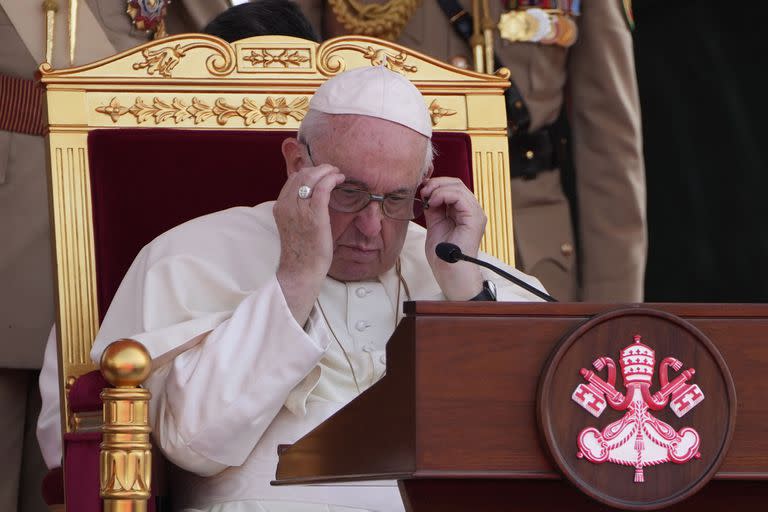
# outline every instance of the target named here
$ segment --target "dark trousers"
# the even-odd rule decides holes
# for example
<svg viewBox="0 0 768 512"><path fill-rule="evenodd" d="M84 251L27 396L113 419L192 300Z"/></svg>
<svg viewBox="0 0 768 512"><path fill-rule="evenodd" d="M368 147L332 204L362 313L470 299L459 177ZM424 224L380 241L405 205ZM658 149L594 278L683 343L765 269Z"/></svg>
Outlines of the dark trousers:
<svg viewBox="0 0 768 512"><path fill-rule="evenodd" d="M0 452L3 458L0 468L0 510L5 511L34 512L46 512L47 508L42 498L41 487L42 480L47 471L40 450L35 433L37 420L41 405L38 383L39 370L13 369L0 369Z"/></svg>

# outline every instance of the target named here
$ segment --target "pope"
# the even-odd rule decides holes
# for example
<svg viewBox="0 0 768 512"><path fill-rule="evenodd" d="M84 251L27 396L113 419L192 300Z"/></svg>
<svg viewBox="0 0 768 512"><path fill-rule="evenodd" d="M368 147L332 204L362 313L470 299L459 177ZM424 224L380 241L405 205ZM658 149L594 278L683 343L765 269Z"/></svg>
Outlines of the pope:
<svg viewBox="0 0 768 512"><path fill-rule="evenodd" d="M487 219L471 191L458 178L434 177L431 121L422 95L406 78L383 67L366 67L342 73L324 83L313 97L297 137L286 138L281 145L288 177L276 201L249 207L238 207L195 219L165 233L143 248L127 273L105 317L91 355L96 362L111 341L129 336L145 344L153 359L153 371L145 385L151 390L150 420L157 445L177 468L175 504L189 511L257 511L403 510L396 484L374 485L271 487L279 445L294 442L377 381L386 369L385 345L401 317L404 300L485 300L536 301L536 296L506 281L496 281L481 268L462 261L452 265L438 259L434 250L439 241L454 243L469 255L503 265L478 251ZM505 269L538 287L540 283L512 269ZM410 221L423 214L427 229Z"/></svg>

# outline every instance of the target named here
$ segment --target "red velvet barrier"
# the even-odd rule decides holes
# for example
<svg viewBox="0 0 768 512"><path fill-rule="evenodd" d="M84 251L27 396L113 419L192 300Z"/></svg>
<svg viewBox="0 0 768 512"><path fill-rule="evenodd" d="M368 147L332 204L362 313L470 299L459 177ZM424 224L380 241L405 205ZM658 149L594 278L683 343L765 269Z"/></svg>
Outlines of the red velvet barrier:
<svg viewBox="0 0 768 512"><path fill-rule="evenodd" d="M70 408L73 412L102 411L102 402L100 396L101 391L106 387L110 386L99 371L92 371L77 378L68 393L69 403Z"/></svg>
<svg viewBox="0 0 768 512"><path fill-rule="evenodd" d="M66 469L66 477L62 478L60 467L50 471L44 480L43 495L47 504L55 504L64 503L62 491L66 498L67 511L88 512L102 512L102 501L100 495L100 483L99 468L101 432L85 432L64 434L64 465ZM148 503L148 512L156 512L156 501L159 489L166 493L163 483L165 477L160 471L164 471L159 454L153 448L152 498ZM53 501L59 498L63 501Z"/></svg>
<svg viewBox="0 0 768 512"><path fill-rule="evenodd" d="M102 319L126 271L141 248L164 231L193 218L234 206L253 205L276 198L285 178L285 167L280 148L282 140L295 134L291 132L211 131L164 129L107 129L90 132L88 141L93 203L93 217L99 314ZM459 176L472 189L470 138L462 133L436 133L433 139L439 153L435 163L435 176Z"/></svg>
<svg viewBox="0 0 768 512"><path fill-rule="evenodd" d="M64 433L64 467L67 468L66 477L56 481L54 474L59 468L50 471L44 482L48 483L48 489L44 489L44 496L62 494L62 501L53 503L64 503L64 494L66 498L67 510L76 510L86 512L102 512L102 504L99 492L99 460L101 432ZM73 412L100 412L102 408L101 391L110 386L98 370L79 376L68 391L69 405ZM54 488L57 484L61 486L61 490ZM47 499L46 503L51 504Z"/></svg>
<svg viewBox="0 0 768 512"><path fill-rule="evenodd" d="M41 486L42 494L44 502L48 505L58 505L64 503L64 494L63 471L61 467L58 467L50 470L43 479Z"/></svg>
<svg viewBox="0 0 768 512"><path fill-rule="evenodd" d="M99 494L99 457L101 438L101 432L83 432L64 434L64 465L67 469L66 479L56 482L50 474L57 470L53 469L45 479L51 479L50 485L62 484L62 491L67 497L67 509L88 512L102 512L102 503ZM76 379L68 393L70 409L74 412L102 412L101 390L110 386L98 370L82 375ZM52 494L56 494L57 490L52 487L47 490ZM64 503L62 495L62 501L56 503Z"/></svg>
<svg viewBox="0 0 768 512"><path fill-rule="evenodd" d="M101 432L89 432L85 433L64 433L64 466L65 470L64 485L67 510L82 512L102 512L102 504L100 496L99 463L101 436Z"/></svg>

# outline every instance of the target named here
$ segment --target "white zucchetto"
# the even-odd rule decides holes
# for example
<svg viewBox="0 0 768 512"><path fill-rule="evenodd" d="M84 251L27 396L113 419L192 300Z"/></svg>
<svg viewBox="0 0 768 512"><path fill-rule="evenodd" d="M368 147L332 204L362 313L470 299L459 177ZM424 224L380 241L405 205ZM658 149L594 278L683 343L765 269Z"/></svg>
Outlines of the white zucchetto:
<svg viewBox="0 0 768 512"><path fill-rule="evenodd" d="M314 94L310 102L309 109L329 114L353 114L379 118L403 125L429 138L432 134L431 120L424 98L417 88L405 77L388 69L383 66L357 68L339 74L325 82Z"/></svg>

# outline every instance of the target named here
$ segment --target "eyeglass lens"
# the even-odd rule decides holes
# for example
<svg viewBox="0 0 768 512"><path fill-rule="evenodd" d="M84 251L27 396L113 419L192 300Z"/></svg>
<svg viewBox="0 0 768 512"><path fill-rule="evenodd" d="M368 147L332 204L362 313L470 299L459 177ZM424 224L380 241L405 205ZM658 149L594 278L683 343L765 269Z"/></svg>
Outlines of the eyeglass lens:
<svg viewBox="0 0 768 512"><path fill-rule="evenodd" d="M332 191L329 206L334 210L346 213L354 213L362 210L373 200L381 202L383 211L386 216L396 220L412 220L422 215L424 208L424 202L412 196L396 194L381 196L374 195L364 190L350 187L339 186Z"/></svg>

